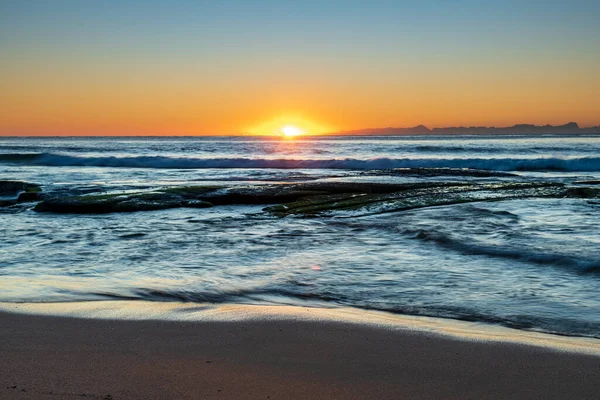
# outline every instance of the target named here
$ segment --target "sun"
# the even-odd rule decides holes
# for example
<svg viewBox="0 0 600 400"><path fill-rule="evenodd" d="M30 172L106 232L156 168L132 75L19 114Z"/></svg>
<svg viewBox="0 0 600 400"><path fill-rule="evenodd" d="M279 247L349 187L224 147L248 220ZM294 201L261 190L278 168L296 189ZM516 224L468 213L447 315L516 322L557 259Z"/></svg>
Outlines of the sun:
<svg viewBox="0 0 600 400"><path fill-rule="evenodd" d="M313 135L323 135L332 132L336 132L335 128L311 120L297 114L281 114L251 127L243 128L242 131L249 135L273 136L282 139L293 139Z"/></svg>
<svg viewBox="0 0 600 400"><path fill-rule="evenodd" d="M281 128L281 132L284 137L289 138L301 135L303 135L305 132L301 129L295 126L291 125L286 125Z"/></svg>

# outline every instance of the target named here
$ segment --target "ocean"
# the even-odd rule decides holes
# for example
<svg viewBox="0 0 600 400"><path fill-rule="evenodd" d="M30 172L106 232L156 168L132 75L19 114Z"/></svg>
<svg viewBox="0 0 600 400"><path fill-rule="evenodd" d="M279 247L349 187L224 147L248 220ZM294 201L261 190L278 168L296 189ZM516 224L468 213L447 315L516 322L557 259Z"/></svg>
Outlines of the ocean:
<svg viewBox="0 0 600 400"><path fill-rule="evenodd" d="M295 305L317 307L349 307L498 324L524 330L600 338L600 194L600 136L516 136L297 137L292 140L252 137L112 137L0 138L0 180L17 180L41 185L43 199L148 192L180 187L241 188L248 191L290 185L356 184L359 188L393 184L423 188L473 184L505 188L514 182L556 185L578 195L475 197L453 202L438 200L401 209L392 207L390 198L370 200L369 207L337 207L309 213L272 213L264 201L221 202L209 208L175 207L133 212L96 213L35 211L37 199L0 207L0 302L74 302L96 300L134 300Z"/></svg>

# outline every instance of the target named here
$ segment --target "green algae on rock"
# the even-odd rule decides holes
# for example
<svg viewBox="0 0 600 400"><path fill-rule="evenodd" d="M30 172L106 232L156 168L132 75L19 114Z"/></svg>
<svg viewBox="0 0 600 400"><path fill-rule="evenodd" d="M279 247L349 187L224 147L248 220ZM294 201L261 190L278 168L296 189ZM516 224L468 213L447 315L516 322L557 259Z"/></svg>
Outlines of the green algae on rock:
<svg viewBox="0 0 600 400"><path fill-rule="evenodd" d="M184 207L207 207L213 205L266 205L288 203L298 201L305 198L313 198L324 195L325 202L332 198L326 196L337 196L341 199L366 194L382 194L424 187L455 185L461 184L438 183L410 184L359 183L347 182L317 182L311 183L256 185L226 187L222 186L188 186L164 188L148 192L116 193L69 196L50 196L36 205L35 210L42 212L73 213L100 213L146 211Z"/></svg>
<svg viewBox="0 0 600 400"><path fill-rule="evenodd" d="M172 187L149 192L117 193L94 195L70 196L65 197L59 196L50 197L37 204L33 210L43 212L72 213L100 213L146 211L184 207L201 208L216 205L246 205L279 203L296 200L302 197L323 193L315 190L297 190L290 185L269 185L265 186L232 187L198 186Z"/></svg>
<svg viewBox="0 0 600 400"><path fill-rule="evenodd" d="M269 205L263 211L279 216L294 214L307 216L325 214L341 210L352 215L375 214L417 208L480 201L495 201L522 198L545 197L565 197L592 198L599 197L600 188L568 187L561 183L545 182L511 182L490 183L440 182L403 183L398 184L363 182L321 182L236 186L231 187L217 186L194 186L172 187L143 192L69 196L49 196L33 208L41 212L94 214L101 213L147 211L184 207L197 208L209 207L213 205Z"/></svg>
<svg viewBox="0 0 600 400"><path fill-rule="evenodd" d="M562 197L567 196L568 192L562 183L532 182L510 182L506 183L480 184L450 184L379 194L344 194L332 196L320 196L305 198L295 202L265 208L264 210L279 216L294 214L304 215L329 213L340 210L344 211L344 216L360 216L427 207L481 201L494 201L534 197Z"/></svg>

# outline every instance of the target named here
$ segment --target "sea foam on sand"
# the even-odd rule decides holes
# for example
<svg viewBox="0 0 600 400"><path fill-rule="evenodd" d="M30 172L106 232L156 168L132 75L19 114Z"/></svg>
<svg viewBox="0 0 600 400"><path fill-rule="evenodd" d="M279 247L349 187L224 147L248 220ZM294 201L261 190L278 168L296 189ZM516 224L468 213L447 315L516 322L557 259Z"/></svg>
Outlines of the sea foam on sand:
<svg viewBox="0 0 600 400"><path fill-rule="evenodd" d="M97 319L144 321L230 322L243 321L284 321L345 323L370 326L388 330L409 331L431 335L444 336L456 339L486 342L503 342L548 348L554 350L581 353L600 356L600 340L591 338L562 336L530 331L525 331L489 324L431 317L401 315L384 312L343 307L335 308L322 308L278 305L216 304L202 303L154 302L153 301L98 301L47 303L0 303L0 311L21 314Z"/></svg>

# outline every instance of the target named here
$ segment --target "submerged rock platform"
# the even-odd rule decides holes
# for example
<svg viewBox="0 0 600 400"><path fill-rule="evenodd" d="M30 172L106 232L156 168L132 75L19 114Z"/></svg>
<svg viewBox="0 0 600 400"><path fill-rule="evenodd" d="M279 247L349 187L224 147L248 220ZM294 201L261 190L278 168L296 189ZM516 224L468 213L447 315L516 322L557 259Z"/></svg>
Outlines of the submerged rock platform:
<svg viewBox="0 0 600 400"><path fill-rule="evenodd" d="M411 168L397 168L365 171L360 174L365 175L383 175L404 176L427 177L449 176L472 177L518 177L518 175L512 173L506 172L488 170L467 168L454 168L442 167L438 168L426 167L415 167Z"/></svg>
<svg viewBox="0 0 600 400"><path fill-rule="evenodd" d="M184 207L203 208L212 206L211 203L178 193L173 193L166 191L158 191L154 192L121 193L59 197L51 197L37 204L34 208L35 211L44 212L91 214L97 214L117 212L124 212L147 211Z"/></svg>
<svg viewBox="0 0 600 400"><path fill-rule="evenodd" d="M375 214L427 207L481 201L496 201L523 198L544 197L566 197L569 193L563 184L557 183L535 182L509 182L505 183L479 184L448 184L422 188L410 188L405 190L381 194L344 194L333 197L327 196L308 197L291 203L267 207L265 211L282 216L293 214L321 214L340 210L344 210L348 216L355 216Z"/></svg>
<svg viewBox="0 0 600 400"><path fill-rule="evenodd" d="M159 188L153 190L122 193L108 193L79 195L49 194L35 205L34 210L40 212L87 214L146 211L185 207L198 208L227 205L266 205L263 211L271 215L282 217L290 215L311 216L340 214L350 217L384 213L419 208L472 202L535 198L600 198L600 188L592 187L571 186L558 182L511 181L496 182L438 182L428 181L412 183L388 183L355 181L351 182L333 181L249 185L243 186L183 186ZM31 193L39 196L39 186L22 182L15 186L20 193ZM5 183L5 190L14 187Z"/></svg>

